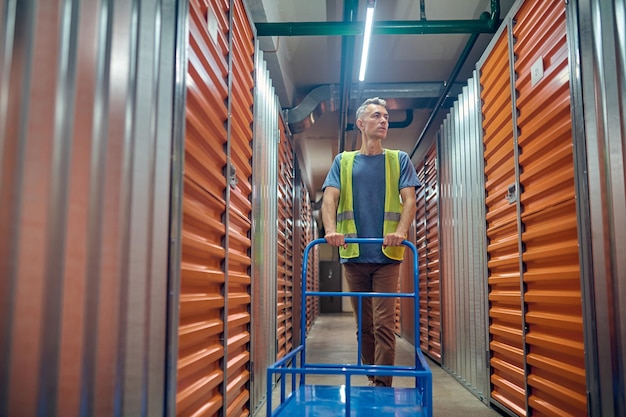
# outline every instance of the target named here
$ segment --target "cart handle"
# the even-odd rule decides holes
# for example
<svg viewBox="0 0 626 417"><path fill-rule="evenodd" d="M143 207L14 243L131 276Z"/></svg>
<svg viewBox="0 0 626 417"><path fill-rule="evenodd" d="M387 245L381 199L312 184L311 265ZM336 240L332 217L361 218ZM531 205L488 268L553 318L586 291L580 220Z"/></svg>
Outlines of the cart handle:
<svg viewBox="0 0 626 417"><path fill-rule="evenodd" d="M309 252L314 246L323 243L327 243L326 238L319 238L310 242L305 248L303 256L301 282L306 284L306 278L308 263ZM405 239L402 243L402 245L407 246L413 252L413 265L415 290L418 288L418 256L416 247L413 243ZM383 243L384 239L382 238L345 238L345 243L381 244Z"/></svg>
<svg viewBox="0 0 626 417"><path fill-rule="evenodd" d="M326 238L321 238L311 241L306 247L303 256L301 283L302 287L301 298L301 317L300 340L303 345L306 337L307 305L306 300L310 293L307 289L307 272L309 252L316 244L327 243ZM419 334L419 297L417 296L419 289L419 282L418 259L417 249L413 243L405 239L401 244L410 248L413 254L413 276L414 314L414 333L418 338ZM383 244L383 238L345 238L345 243ZM301 361L306 364L306 357L305 348L301 352ZM359 318L359 329L360 327L360 316ZM418 360L416 352L416 361Z"/></svg>

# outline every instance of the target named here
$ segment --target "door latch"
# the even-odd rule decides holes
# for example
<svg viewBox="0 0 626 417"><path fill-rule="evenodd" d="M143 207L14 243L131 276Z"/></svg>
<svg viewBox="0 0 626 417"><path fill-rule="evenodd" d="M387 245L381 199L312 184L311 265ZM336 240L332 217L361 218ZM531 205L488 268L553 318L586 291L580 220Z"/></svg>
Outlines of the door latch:
<svg viewBox="0 0 626 417"><path fill-rule="evenodd" d="M516 202L518 198L517 187L516 183L515 182L514 184L510 185L507 190L506 198L510 205Z"/></svg>

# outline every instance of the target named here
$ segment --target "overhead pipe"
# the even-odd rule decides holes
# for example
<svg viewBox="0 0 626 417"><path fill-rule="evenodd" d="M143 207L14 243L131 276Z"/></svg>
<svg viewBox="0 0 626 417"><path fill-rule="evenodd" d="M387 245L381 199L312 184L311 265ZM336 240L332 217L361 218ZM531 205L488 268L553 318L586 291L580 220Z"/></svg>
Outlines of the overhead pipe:
<svg viewBox="0 0 626 417"><path fill-rule="evenodd" d="M500 7L499 0L491 0L491 13L485 12L479 19L471 20L418 20L396 21L375 21L372 28L372 35L405 35L428 34L469 34L494 33L499 25ZM352 20L346 20L344 16L344 21L330 22L281 22L277 23L259 22L255 24L258 36L351 36L362 35L364 30L362 23ZM488 16L486 20L483 15Z"/></svg>
<svg viewBox="0 0 626 417"><path fill-rule="evenodd" d="M439 97L445 86L445 82L416 82L412 83L387 83L353 84L349 97L372 97L377 96L387 100L387 108L391 110L424 109L433 109L433 105ZM283 110L283 115L292 133L300 133L311 127L323 113L339 110L340 88L338 84L329 84L317 87L307 94L297 106ZM456 83L450 88L452 92L461 91L462 84ZM394 124L395 127L401 127L400 124ZM351 130L349 124L347 130Z"/></svg>
<svg viewBox="0 0 626 417"><path fill-rule="evenodd" d="M408 109L405 112L405 119L401 121L392 121L388 122L388 129L392 129L405 128L411 124L413 120L413 111ZM350 122L347 126L346 131L351 131L355 129L355 125Z"/></svg>
<svg viewBox="0 0 626 417"><path fill-rule="evenodd" d="M500 23L500 4L499 0L491 0L491 13L488 20L489 24L495 33L495 30L499 27Z"/></svg>

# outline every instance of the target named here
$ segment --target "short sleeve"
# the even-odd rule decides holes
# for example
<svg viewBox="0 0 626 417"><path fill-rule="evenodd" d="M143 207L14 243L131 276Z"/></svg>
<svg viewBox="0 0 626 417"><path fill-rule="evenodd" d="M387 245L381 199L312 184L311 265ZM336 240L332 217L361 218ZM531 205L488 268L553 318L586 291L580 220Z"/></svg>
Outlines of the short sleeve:
<svg viewBox="0 0 626 417"><path fill-rule="evenodd" d="M421 186L419 181L414 167L407 153L403 151L399 151L399 155L401 172L400 173L399 189L410 187L414 187L417 188Z"/></svg>
<svg viewBox="0 0 626 417"><path fill-rule="evenodd" d="M322 192L326 187L330 186L335 188L340 189L340 168L341 154L339 154L334 157L333 163L322 186Z"/></svg>

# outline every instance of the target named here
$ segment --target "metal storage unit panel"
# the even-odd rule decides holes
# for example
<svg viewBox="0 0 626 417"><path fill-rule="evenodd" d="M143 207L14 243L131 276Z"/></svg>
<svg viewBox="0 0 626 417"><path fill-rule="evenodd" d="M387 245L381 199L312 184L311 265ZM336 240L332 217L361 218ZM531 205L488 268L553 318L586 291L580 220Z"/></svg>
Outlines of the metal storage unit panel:
<svg viewBox="0 0 626 417"><path fill-rule="evenodd" d="M174 107L176 29L178 25L175 2L141 1L78 2L21 0L0 2L0 92L2 107L0 122L0 416L165 415L166 322L170 188L170 157L176 113Z"/></svg>
<svg viewBox="0 0 626 417"><path fill-rule="evenodd" d="M304 223L303 218L303 213L306 210L303 202L303 193L306 193L298 159L294 154L293 165L294 165L293 178L293 203L294 203L292 224L293 238L293 251L292 255L293 275L294 280L292 289L294 302L292 306L293 320L293 329L292 333L294 341L294 346L301 344L300 337L300 318L302 313L306 307L301 305L301 292L304 287L302 280L302 264L304 249L310 240L311 229L309 224ZM317 253L314 250L309 259Z"/></svg>
<svg viewBox="0 0 626 417"><path fill-rule="evenodd" d="M570 54L572 93L572 112L574 132L574 159L578 207L585 336L585 351L589 412L590 416L626 416L626 327L623 322L626 315L626 236L624 229L626 218L626 44L624 1L591 0L587 1L573 0L568 8L568 39Z"/></svg>
<svg viewBox="0 0 626 417"><path fill-rule="evenodd" d="M221 407L220 385L223 381L223 373L220 363L224 354L224 348L222 340L224 329L223 313L224 301L222 290L225 279L221 266L225 258L225 252L221 244L226 229L220 219L225 211L225 202L208 193L186 175L184 186L183 221L181 289L179 315L179 324L177 388L177 415L187 415L200 408L216 413ZM187 140L195 140L188 135Z"/></svg>
<svg viewBox="0 0 626 417"><path fill-rule="evenodd" d="M242 0L233 0L231 11L230 98L230 115L228 148L229 162L228 212L227 221L228 228L227 279L227 314L226 389L225 416L249 415L250 393L250 361L251 257L252 181L252 144L254 69L254 35Z"/></svg>
<svg viewBox="0 0 626 417"><path fill-rule="evenodd" d="M437 149L434 144L426 154L418 169L418 178L422 186L418 191L417 200L416 225L416 246L418 251L420 319L420 349L438 363L441 363L441 307L439 255L439 189L437 169Z"/></svg>
<svg viewBox="0 0 626 417"><path fill-rule="evenodd" d="M446 254L442 267L441 285L444 290L440 301L445 313L442 319L444 330L442 344L442 365L479 398L486 401L489 383L485 354L487 350L487 337L485 325L487 320L486 299L486 262L484 256L486 250L484 222L475 220L485 218L483 187L484 183L482 158L483 152L481 132L478 77L477 72L464 88L444 122L439 136L440 148L439 156L441 173L440 185L445 191L441 195L442 218L447 222L441 225L441 238L446 246L444 250Z"/></svg>
<svg viewBox="0 0 626 417"><path fill-rule="evenodd" d="M277 253L278 258L277 291L277 319L276 336L277 342L276 361L292 350L294 343L294 315L293 311L294 301L294 267L293 263L294 237L293 225L294 213L293 191L294 173L294 154L291 142L287 136L284 121L280 117L278 126L280 138L278 158L278 186L277 190L278 210L278 230Z"/></svg>
<svg viewBox="0 0 626 417"><path fill-rule="evenodd" d="M267 65L257 44L255 59L254 141L253 165L252 211L253 215L252 230L252 250L251 321L252 325L251 348L251 406L253 415L256 407L260 406L267 390L266 368L276 361L276 340L275 336L277 325L276 304L277 282L274 278L277 274L277 263L274 257L278 233L277 220L277 201L275 197L278 181L278 173L277 169L279 133L278 125L279 113L278 99L267 69Z"/></svg>
<svg viewBox="0 0 626 417"><path fill-rule="evenodd" d="M288 242L287 238L288 234L287 225L288 208L285 202L289 192L286 188L283 169L284 159L283 153L279 151L279 184L277 188L278 212L278 237L276 242L277 256L276 295L276 346L276 360L282 358L287 352L287 340L288 312L288 287L287 289L288 273L286 259ZM282 151L282 145L280 150Z"/></svg>
<svg viewBox="0 0 626 417"><path fill-rule="evenodd" d="M516 200L515 141L513 127L509 49L509 30L503 30L492 40L492 48L480 66L480 76L483 122L485 198L487 228L488 282L491 383L491 398L520 415L525 415L525 381L522 312L522 298L520 278L519 247Z"/></svg>
<svg viewBox="0 0 626 417"><path fill-rule="evenodd" d="M225 104L228 96L228 5L223 2L212 2L208 5L200 1L192 0L189 9L189 59L187 77L187 97L182 238L177 387L177 415L191 415L200 412L210 415L217 414L223 407L224 370L222 364L226 347L224 342L225 292L226 279L223 265L226 259L225 239L226 227L223 221L226 211L226 180L224 173L227 162L226 154L228 109ZM215 19L218 28L216 37L212 38L207 28L207 19Z"/></svg>
<svg viewBox="0 0 626 417"><path fill-rule="evenodd" d="M418 255L419 289L418 287L419 297L420 337L419 341L421 350L427 354L428 338L426 332L428 316L427 311L427 285L426 280L422 278L426 275L426 224L425 181L425 168L424 159L415 166L417 173L418 179L423 186L417 189L416 199L415 244ZM403 314L410 314L410 309L403 309ZM412 343L418 343L414 339Z"/></svg>
<svg viewBox="0 0 626 417"><path fill-rule="evenodd" d="M587 409L576 208L575 199L570 103L568 50L566 35L566 5L563 1L554 0L538 3L526 1L514 17L516 23L513 27L517 95L516 99L521 193L520 198L523 244L525 249L522 255L525 313L528 411L534 415L586 415ZM532 66L541 64L543 76L538 80L531 80Z"/></svg>
<svg viewBox="0 0 626 417"><path fill-rule="evenodd" d="M312 217L312 211L309 192L301 180L299 187L300 200L299 205L299 213L298 220L301 230L299 251L301 255L302 260L305 247L308 243L317 238L316 227ZM309 256L309 264L307 265L306 286L309 291L319 291L319 268L318 264L319 256L319 247L314 247ZM319 315L319 297L307 297L306 306L301 307L307 309L306 332L309 330Z"/></svg>
<svg viewBox="0 0 626 417"><path fill-rule="evenodd" d="M425 192L426 204L426 230L427 270L426 275L427 295L427 326L426 330L428 335L427 354L437 361L441 363L441 288L440 257L439 196L439 191L437 157L436 145L426 154L424 188L428 187Z"/></svg>

